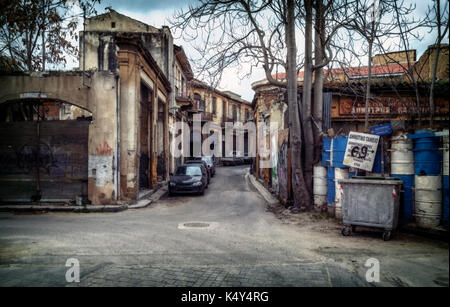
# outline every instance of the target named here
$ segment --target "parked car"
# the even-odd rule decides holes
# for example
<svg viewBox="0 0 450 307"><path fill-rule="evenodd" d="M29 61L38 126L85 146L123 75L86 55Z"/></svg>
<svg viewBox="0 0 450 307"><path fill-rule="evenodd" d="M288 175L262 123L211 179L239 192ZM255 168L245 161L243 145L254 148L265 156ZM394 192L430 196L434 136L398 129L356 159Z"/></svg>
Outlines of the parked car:
<svg viewBox="0 0 450 307"><path fill-rule="evenodd" d="M207 188L208 182L208 177L207 172L204 166L200 164L185 164L177 167L174 174L170 174L169 189L169 195L177 193L198 193L202 195L204 194L204 190Z"/></svg>
<svg viewBox="0 0 450 307"><path fill-rule="evenodd" d="M185 161L185 164L200 164L204 166L207 172L208 178L208 185L212 176L209 168L208 167L207 163L200 158L192 159L191 157L189 160Z"/></svg>
<svg viewBox="0 0 450 307"><path fill-rule="evenodd" d="M202 161L206 162L208 168L210 172L211 177L214 177L215 173L215 167L213 158L205 156L201 158L202 160Z"/></svg>
<svg viewBox="0 0 450 307"><path fill-rule="evenodd" d="M253 158L249 156L249 154L250 153L246 152L244 154L243 160L245 161L242 163L247 164L252 164L253 162Z"/></svg>
<svg viewBox="0 0 450 307"><path fill-rule="evenodd" d="M228 155L230 156L228 157L223 157L221 160L223 165L240 165L244 163L244 159L242 153L241 155L239 151L233 151L233 153Z"/></svg>

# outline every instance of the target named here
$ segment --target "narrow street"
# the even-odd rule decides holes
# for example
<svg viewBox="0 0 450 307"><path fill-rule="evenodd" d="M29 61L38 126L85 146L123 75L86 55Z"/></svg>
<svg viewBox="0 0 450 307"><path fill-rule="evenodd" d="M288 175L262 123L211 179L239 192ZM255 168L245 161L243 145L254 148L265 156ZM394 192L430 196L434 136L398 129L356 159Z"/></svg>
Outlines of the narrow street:
<svg viewBox="0 0 450 307"><path fill-rule="evenodd" d="M266 203L247 178L248 166L219 167L204 196L168 196L146 208L115 213L69 214L64 213L26 214L0 213L0 286L327 286L448 286L449 262L448 243L400 233L388 242L382 241L379 233L359 232L349 237L341 237L339 222L310 213L289 217L280 210L268 210ZM365 278L366 270L364 264L371 257L380 261L380 283L368 283ZM67 283L65 279L67 258L77 258L80 264L80 283Z"/></svg>

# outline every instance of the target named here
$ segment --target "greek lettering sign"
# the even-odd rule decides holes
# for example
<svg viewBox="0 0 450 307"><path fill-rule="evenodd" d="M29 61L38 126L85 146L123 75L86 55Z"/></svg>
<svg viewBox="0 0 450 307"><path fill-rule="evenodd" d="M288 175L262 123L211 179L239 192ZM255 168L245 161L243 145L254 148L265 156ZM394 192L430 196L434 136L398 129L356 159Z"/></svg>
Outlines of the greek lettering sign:
<svg viewBox="0 0 450 307"><path fill-rule="evenodd" d="M373 165L375 158L377 150L379 140L379 136L377 135L368 134L355 132L350 132L346 148L343 164L352 167L368 171L372 171Z"/></svg>
<svg viewBox="0 0 450 307"><path fill-rule="evenodd" d="M389 123L385 123L387 124L383 124L376 126L370 128L370 133L373 134L381 136L385 135L389 135L393 133L391 124Z"/></svg>

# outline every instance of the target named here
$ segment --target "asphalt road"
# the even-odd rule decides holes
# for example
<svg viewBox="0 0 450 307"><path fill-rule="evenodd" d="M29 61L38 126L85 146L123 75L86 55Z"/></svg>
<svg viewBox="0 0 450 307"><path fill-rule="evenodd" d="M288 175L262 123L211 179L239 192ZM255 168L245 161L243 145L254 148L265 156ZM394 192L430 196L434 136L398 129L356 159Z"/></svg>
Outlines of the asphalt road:
<svg viewBox="0 0 450 307"><path fill-rule="evenodd" d="M340 235L338 221L327 219L310 219L311 215L302 216L294 223L269 211L265 202L246 177L248 167L239 166L218 168L204 196L188 195L166 197L146 208L113 213L76 213L19 214L0 213L0 286L7 286L448 286L448 243L421 238L410 235L400 235L388 242L382 241L379 236L368 233L345 238ZM364 265L368 258L377 258L380 263L380 283L367 283L365 276L367 269ZM80 283L68 283L65 278L67 269L65 265L68 258L76 258L80 264Z"/></svg>

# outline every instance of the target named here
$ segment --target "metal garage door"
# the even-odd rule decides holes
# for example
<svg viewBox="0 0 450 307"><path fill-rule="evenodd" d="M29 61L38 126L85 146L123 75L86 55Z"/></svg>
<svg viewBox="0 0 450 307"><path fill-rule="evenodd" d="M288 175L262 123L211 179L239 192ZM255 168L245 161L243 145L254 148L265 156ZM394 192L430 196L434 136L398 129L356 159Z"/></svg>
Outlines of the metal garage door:
<svg viewBox="0 0 450 307"><path fill-rule="evenodd" d="M60 201L73 200L78 195L87 195L88 165L88 137L89 121L66 120L60 121L25 122L0 123L0 201L31 201L36 198L45 201Z"/></svg>

